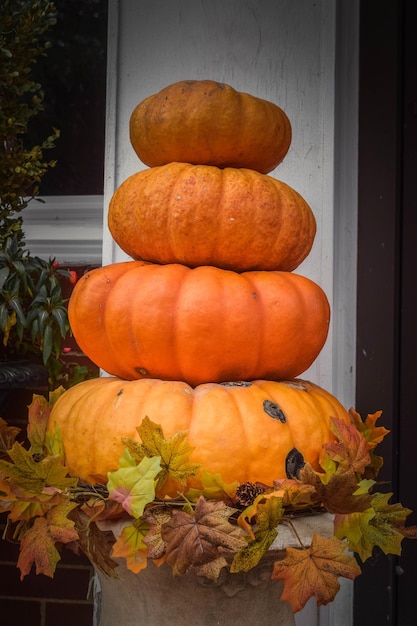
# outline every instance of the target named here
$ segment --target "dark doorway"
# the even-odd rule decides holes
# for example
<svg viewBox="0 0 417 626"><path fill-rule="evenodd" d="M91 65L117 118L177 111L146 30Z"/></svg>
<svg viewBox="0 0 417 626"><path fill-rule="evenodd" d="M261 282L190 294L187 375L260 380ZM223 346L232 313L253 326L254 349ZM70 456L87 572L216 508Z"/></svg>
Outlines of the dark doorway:
<svg viewBox="0 0 417 626"><path fill-rule="evenodd" d="M415 359L417 351L417 295L415 273L417 266L417 44L417 6L412 0L361 0L360 11L359 179L357 353L357 386L356 407L362 415L382 409L381 423L392 431L380 451L386 462L379 478L388 481L385 490L394 493L393 502L398 501L415 511L407 523L417 524L417 454L415 448L417 441L417 420L413 410ZM402 557L387 557L378 552L365 564L364 574L355 581L354 626L390 624L397 626L414 626L417 622L417 541L404 540Z"/></svg>

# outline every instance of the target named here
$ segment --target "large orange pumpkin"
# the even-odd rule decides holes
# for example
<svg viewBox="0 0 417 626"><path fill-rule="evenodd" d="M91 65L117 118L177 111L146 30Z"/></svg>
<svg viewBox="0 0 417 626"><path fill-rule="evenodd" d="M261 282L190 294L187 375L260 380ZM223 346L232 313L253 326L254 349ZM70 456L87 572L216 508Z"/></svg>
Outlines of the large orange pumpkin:
<svg viewBox="0 0 417 626"><path fill-rule="evenodd" d="M123 449L122 437L128 437L140 441L136 428L146 416L162 427L166 437L180 430L188 430L187 440L194 448L189 460L202 465L200 469L221 474L226 482L261 482L271 485L273 480L295 475L304 460L319 469L318 463L323 443L334 439L330 427L330 417L337 417L349 423L348 413L333 395L316 385L302 380L285 381L280 383L260 380L249 383L204 384L193 389L185 383L150 379L130 381L104 377L83 382L69 389L56 402L50 415L48 429L53 430L56 422L60 430L64 447L66 464L72 474L90 483L107 481L107 472L117 469Z"/></svg>
<svg viewBox="0 0 417 626"><path fill-rule="evenodd" d="M133 147L142 162L151 167L175 161L182 161L187 163L215 165L219 167L244 167L267 173L273 170L282 160L288 151L291 141L291 127L289 119L283 110L273 103L245 93L240 93L228 85L208 80L190 80L175 83L148 97L136 106L130 118L130 138Z"/></svg>
<svg viewBox="0 0 417 626"><path fill-rule="evenodd" d="M237 271L260 270L277 270L292 271L303 261L311 250L316 230L315 218L309 206L297 192L282 182L253 170L196 165L175 162L136 173L123 182L115 192L109 206L108 225L113 238L130 257L163 264L180 263L193 267L200 265L210 265Z"/></svg>
<svg viewBox="0 0 417 626"><path fill-rule="evenodd" d="M327 337L330 314L329 303L323 290L310 279L288 272L247 272L241 274L208 266L191 269L180 264L154 265L138 261L110 265L90 271L79 280L73 291L69 304L69 319L77 343L87 356L107 372L126 379L135 379L143 377L182 380L194 385L206 382L222 382L226 380L251 380L257 378L276 380L293 378L307 369L318 355Z"/></svg>

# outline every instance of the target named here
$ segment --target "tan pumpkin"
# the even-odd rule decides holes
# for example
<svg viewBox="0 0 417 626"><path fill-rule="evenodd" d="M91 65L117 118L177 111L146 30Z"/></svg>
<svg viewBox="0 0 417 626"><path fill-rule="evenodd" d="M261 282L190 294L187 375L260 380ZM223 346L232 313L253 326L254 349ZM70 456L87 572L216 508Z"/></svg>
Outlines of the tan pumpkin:
<svg viewBox="0 0 417 626"><path fill-rule="evenodd" d="M236 271L263 270L275 270L292 271L304 260L311 250L316 230L316 222L310 207L300 195L288 185L273 178L248 169L224 168L175 162L136 173L122 183L112 197L109 208L108 223L111 234L120 247L131 257L161 264L180 263L188 266L211 265Z"/></svg>
<svg viewBox="0 0 417 626"><path fill-rule="evenodd" d="M197 164L214 165L220 167L244 167L268 174L282 161L288 150L291 142L291 124L285 112L274 103L237 91L229 85L209 80L189 80L175 83L148 97L136 106L130 118L130 140L135 151L143 163L151 167L175 161Z"/></svg>
<svg viewBox="0 0 417 626"><path fill-rule="evenodd" d="M305 460L319 470L319 459L323 443L334 439L330 427L330 417L337 417L349 423L349 415L336 398L323 388L303 380L284 381L280 383L262 380L221 384L206 384L193 388L183 382L146 379L135 381L124 381L116 378L104 377L83 382L71 388L60 397L54 406L49 419L48 429L52 431L57 423L61 433L65 452L65 460L71 474L91 483L107 481L107 472L117 469L124 445L121 440L125 436L140 441L137 429L145 416L162 426L166 438L179 430L187 430L187 440L194 448L189 460L200 465L202 470L220 474L226 482L260 482L270 485L273 480L295 475Z"/></svg>
<svg viewBox="0 0 417 626"><path fill-rule="evenodd" d="M204 382L222 382L226 380L250 380L258 378L277 380L293 378L307 369L318 355L326 340L330 317L329 303L323 290L308 278L289 272L247 272L241 274L208 266L191 269L180 264L155 265L132 261L110 265L88 272L76 284L69 303L69 320L77 343L90 359L109 373L127 379L147 377L186 381L193 386Z"/></svg>

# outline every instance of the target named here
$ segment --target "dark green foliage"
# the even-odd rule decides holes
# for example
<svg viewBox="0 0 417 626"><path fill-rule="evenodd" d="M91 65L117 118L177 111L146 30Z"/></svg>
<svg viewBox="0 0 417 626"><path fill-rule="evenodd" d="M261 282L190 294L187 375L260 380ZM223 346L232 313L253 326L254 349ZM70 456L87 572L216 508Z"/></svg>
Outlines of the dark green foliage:
<svg viewBox="0 0 417 626"><path fill-rule="evenodd" d="M30 121L44 109L42 86L33 80L32 73L33 67L39 57L45 54L49 46L46 36L47 31L56 23L56 10L53 3L42 0L2 0L0 11L0 246L4 247L7 237L16 235L19 244L23 238L20 211L27 206L28 202L38 195L40 182L47 170L55 165L55 161L44 161L43 151L52 148L59 133L56 129L51 129L51 134L36 145L27 142L27 135Z"/></svg>
<svg viewBox="0 0 417 626"><path fill-rule="evenodd" d="M41 360L48 370L50 380L52 384L56 379L61 367L59 360L61 345L69 330L67 311L63 299L60 278L74 279L70 271L61 269L54 259L45 260L32 256L18 245L17 237L7 239L0 255L0 360L6 360L22 358Z"/></svg>

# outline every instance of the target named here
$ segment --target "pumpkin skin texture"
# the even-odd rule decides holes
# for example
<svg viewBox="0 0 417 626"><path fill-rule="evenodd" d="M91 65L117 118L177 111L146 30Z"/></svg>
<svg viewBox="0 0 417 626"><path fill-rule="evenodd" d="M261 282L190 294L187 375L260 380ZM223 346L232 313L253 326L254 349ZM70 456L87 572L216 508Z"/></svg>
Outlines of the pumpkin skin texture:
<svg viewBox="0 0 417 626"><path fill-rule="evenodd" d="M318 355L326 340L330 317L329 303L323 290L310 279L288 272L247 272L241 274L208 266L191 269L180 264L154 265L138 261L111 264L91 271L78 281L72 293L68 308L70 324L77 343L88 357L108 373L125 379L154 378L184 381L192 385L209 382L263 378L277 380L294 378L307 369Z"/></svg>
<svg viewBox="0 0 417 626"><path fill-rule="evenodd" d="M284 111L274 103L237 91L228 85L209 80L190 80L175 83L148 97L136 106L130 117L130 140L135 151L144 164L153 167L175 161L224 167L248 168L264 173L270 172L282 161L290 146L292 137L290 121Z"/></svg>
<svg viewBox="0 0 417 626"><path fill-rule="evenodd" d="M195 448L190 455L190 461L201 465L201 469L215 474L219 473L225 482L261 482L271 486L274 480L288 477L288 461L297 451L299 459L311 463L317 471L322 445L334 439L330 426L330 417L337 417L350 424L349 415L337 399L321 387L299 379L280 383L262 380L221 384L208 383L192 388L184 382L149 379L126 381L111 376L82 382L67 390L55 403L49 418L48 430L53 431L56 423L61 433L65 454L65 461L71 475L78 476L87 483L107 482L107 472L117 469L123 450L122 437L128 437L140 442L137 429L145 416L162 427L165 437L186 429L188 443Z"/></svg>
<svg viewBox="0 0 417 626"><path fill-rule="evenodd" d="M109 206L108 221L109 229L115 241L130 257L161 264L178 263L192 267L210 265L239 272L253 270L273 270L292 271L304 260L311 250L316 231L316 223L311 208L297 192L287 185L273 178L248 169L224 168L175 162L136 173L121 184L113 195Z"/></svg>

